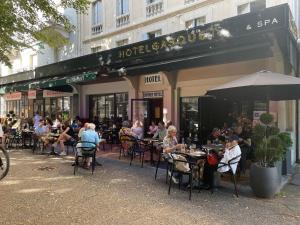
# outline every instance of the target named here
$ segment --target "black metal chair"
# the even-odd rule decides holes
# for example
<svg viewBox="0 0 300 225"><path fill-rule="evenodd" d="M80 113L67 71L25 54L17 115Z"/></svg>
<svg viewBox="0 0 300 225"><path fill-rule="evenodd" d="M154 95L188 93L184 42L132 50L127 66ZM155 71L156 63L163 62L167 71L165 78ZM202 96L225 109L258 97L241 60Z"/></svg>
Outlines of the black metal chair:
<svg viewBox="0 0 300 225"><path fill-rule="evenodd" d="M96 145L94 142L78 141L75 146L76 148L81 150L81 155L78 155L78 151L76 149L75 154L75 159L74 172L74 176L78 170L79 164L79 158L85 158L92 157L92 161L91 165L92 169L92 174L94 173L96 162ZM89 146L92 145L92 147Z"/></svg>
<svg viewBox="0 0 300 225"><path fill-rule="evenodd" d="M15 129L11 129L6 137L6 147L7 149L15 147L15 148L22 147L23 144L22 135L21 131ZM13 146L14 145L16 146Z"/></svg>
<svg viewBox="0 0 300 225"><path fill-rule="evenodd" d="M240 161L241 157L241 155L239 155L235 157L228 161L228 163L219 162L218 169L222 167L227 166L230 168L228 172L227 170L225 173L229 172L232 176L234 185L235 191L236 196L239 197L238 194L236 179L236 174L238 169L238 165ZM234 165L237 164L237 169L234 171L233 172L232 165Z"/></svg>
<svg viewBox="0 0 300 225"><path fill-rule="evenodd" d="M141 166L142 168L144 163L144 159L145 151L146 153L149 149L148 150L147 146L143 145L142 141L140 141L136 138L132 136L127 136L130 138L127 140L130 145L130 147L128 152L131 156L130 165L131 167L133 159L137 156L135 155L139 155L140 160L141 164Z"/></svg>
<svg viewBox="0 0 300 225"><path fill-rule="evenodd" d="M134 137L130 135L121 135L120 138L120 144L119 155L119 159L121 159L122 155L125 156L125 151L128 155L130 150L131 152L132 150L131 148L134 142L132 139L134 139Z"/></svg>
<svg viewBox="0 0 300 225"><path fill-rule="evenodd" d="M182 182L182 176L186 175L189 176L189 200L191 200L191 196L193 187L193 174L195 163L189 160L184 153L178 153L174 154L170 154L171 157L173 162L171 164L171 173L169 183L168 195L170 192L172 184L172 180L174 173L180 174L178 175L180 176L179 183L179 189ZM186 167L187 165L189 169L184 170L180 169L179 165L180 163L182 164L186 164ZM174 156L183 156L177 158Z"/></svg>
<svg viewBox="0 0 300 225"><path fill-rule="evenodd" d="M166 172L166 183L168 183L168 172L171 164L169 160L167 160L169 159L165 157L165 153L164 155L162 148L160 151L158 160L156 166L155 179L156 181L158 169L161 162L161 157L164 160L167 165Z"/></svg>

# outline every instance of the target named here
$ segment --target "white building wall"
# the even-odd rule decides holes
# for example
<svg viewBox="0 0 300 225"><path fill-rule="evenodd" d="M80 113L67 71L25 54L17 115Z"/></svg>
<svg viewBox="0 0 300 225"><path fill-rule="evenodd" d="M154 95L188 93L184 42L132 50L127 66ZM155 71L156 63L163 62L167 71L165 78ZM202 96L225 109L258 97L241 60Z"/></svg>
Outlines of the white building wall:
<svg viewBox="0 0 300 225"><path fill-rule="evenodd" d="M116 42L123 39L129 39L129 44L144 40L146 32L149 32L160 29L162 30L162 35L175 32L180 30L185 29L185 22L189 20L203 16L206 16L206 23L222 20L237 15L237 7L240 5L254 1L255 0L196 0L192 1L184 0L161 0L163 3L163 11L155 16L149 17L146 16L146 0L129 0L129 8L130 20L129 24L120 27L116 27L116 0L102 0L103 4L103 30L101 33L93 35L91 31L91 7L86 15L82 15L79 17L81 24L80 36L83 44L81 54L87 54L91 53L91 48L101 46L103 51L105 50L116 47ZM294 16L295 17L299 18L299 0L266 0L266 7L270 7L281 4L288 3Z"/></svg>

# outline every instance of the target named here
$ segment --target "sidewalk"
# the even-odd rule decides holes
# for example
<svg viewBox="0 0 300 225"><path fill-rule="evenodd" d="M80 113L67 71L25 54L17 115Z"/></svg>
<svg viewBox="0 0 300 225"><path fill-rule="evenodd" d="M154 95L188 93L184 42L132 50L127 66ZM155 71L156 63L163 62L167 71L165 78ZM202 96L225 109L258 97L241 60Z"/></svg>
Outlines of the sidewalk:
<svg viewBox="0 0 300 225"><path fill-rule="evenodd" d="M105 158L97 158L104 165L101 167L97 166L93 176L90 171L79 169L78 174L73 177L72 156L63 157L57 157L41 155L34 155L28 150L10 151L11 163L11 169L8 176L0 182L0 193L1 205L0 212L2 224L13 225L42 224L63 224L84 225L97 224L102 225L111 224L115 225L128 224L132 225L175 224L244 224L264 224L268 225L285 224L299 224L300 216L300 199L299 186L288 184L279 195L272 199L257 199L249 191L240 190L240 197L236 198L233 194L233 186L224 187L212 195L207 191L193 191L191 201L189 201L187 191L179 190L177 186L172 187L171 194L168 196L164 170L159 170L158 179L154 180L155 168L148 166L141 168L138 162L129 167L129 161L122 161Z"/></svg>

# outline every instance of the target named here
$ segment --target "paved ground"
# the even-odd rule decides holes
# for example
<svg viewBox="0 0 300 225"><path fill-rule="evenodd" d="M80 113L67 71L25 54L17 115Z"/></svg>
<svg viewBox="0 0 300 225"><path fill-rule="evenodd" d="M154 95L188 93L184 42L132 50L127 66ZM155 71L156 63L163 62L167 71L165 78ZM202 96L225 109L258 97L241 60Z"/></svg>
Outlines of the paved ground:
<svg viewBox="0 0 300 225"><path fill-rule="evenodd" d="M212 195L208 191L194 192L191 201L188 200L188 193L174 188L170 196L167 193L167 187L164 181L164 174L162 170L157 181L153 180L154 168L149 167L143 168L136 166L129 167L128 163L109 159L103 161L103 167L97 167L94 176L89 171L79 170L79 175L73 176L73 167L71 167L71 158L56 158L45 156L33 155L29 152L23 151L15 151L11 153L12 164L9 176L0 182L0 202L1 206L0 213L0 224L10 224L15 225L22 224L99 224L103 225L110 224L152 224L267 224L300 224L300 195L299 186L293 185L287 185L281 194L274 199L268 200L256 199L247 188L241 190L241 198L235 198L230 187L221 189Z"/></svg>

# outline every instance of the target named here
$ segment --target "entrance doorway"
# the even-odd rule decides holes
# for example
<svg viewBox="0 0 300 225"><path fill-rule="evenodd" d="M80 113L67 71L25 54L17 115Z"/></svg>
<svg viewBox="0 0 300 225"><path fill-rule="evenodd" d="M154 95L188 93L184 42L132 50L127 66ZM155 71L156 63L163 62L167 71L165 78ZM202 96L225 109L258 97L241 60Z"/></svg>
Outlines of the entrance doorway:
<svg viewBox="0 0 300 225"><path fill-rule="evenodd" d="M158 98L154 99L149 99L149 126L151 122L152 121L153 121L157 124L158 122L163 120L163 98Z"/></svg>
<svg viewBox="0 0 300 225"><path fill-rule="evenodd" d="M131 119L133 123L138 120L142 122L143 124L144 130L144 134L146 134L150 125L151 121L153 121L157 123L163 120L163 98L148 98L146 99L132 99L131 108Z"/></svg>

